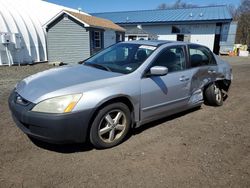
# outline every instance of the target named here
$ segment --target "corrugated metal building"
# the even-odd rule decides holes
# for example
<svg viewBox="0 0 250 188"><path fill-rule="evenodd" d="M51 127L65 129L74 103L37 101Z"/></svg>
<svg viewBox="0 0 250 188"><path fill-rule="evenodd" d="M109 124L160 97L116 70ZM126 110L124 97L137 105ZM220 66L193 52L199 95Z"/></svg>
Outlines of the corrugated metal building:
<svg viewBox="0 0 250 188"><path fill-rule="evenodd" d="M53 62L62 62L67 64L72 63L76 63L85 59L89 57L93 54L106 47L122 40L126 30L119 26L108 20L107 20L70 11L62 11L57 15L50 20L46 25L47 37L48 59Z"/></svg>
<svg viewBox="0 0 250 188"><path fill-rule="evenodd" d="M155 34L150 33L142 29L141 25L136 26L138 27L134 27L126 31L126 32L125 36L126 40L157 40L158 38L159 37Z"/></svg>
<svg viewBox="0 0 250 188"><path fill-rule="evenodd" d="M209 6L205 7L190 8L180 9L152 10L131 11L117 12L98 13L94 13L93 15L111 20L115 23L118 24L128 30L136 27L140 25L144 31L158 35L158 40L175 40L192 42L205 45L216 53L220 52L219 51L220 45L231 44L235 39L235 35L236 31L229 34L230 28L230 24L236 26L236 24L232 23L232 17L229 12L227 6ZM129 38L124 39L129 41Z"/></svg>

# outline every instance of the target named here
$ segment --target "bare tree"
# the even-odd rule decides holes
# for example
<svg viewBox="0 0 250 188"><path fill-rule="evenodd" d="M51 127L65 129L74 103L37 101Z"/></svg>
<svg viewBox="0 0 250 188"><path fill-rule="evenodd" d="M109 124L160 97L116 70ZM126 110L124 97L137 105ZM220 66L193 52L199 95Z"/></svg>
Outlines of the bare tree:
<svg viewBox="0 0 250 188"><path fill-rule="evenodd" d="M234 21L235 19L235 21L238 20L239 16L239 12L236 6L235 8L235 5L231 4L230 4L228 5L227 6L229 11Z"/></svg>
<svg viewBox="0 0 250 188"><path fill-rule="evenodd" d="M176 1L173 6L173 8L190 8L197 7L197 5L187 3L183 2L181 1L183 0L176 0Z"/></svg>
<svg viewBox="0 0 250 188"><path fill-rule="evenodd" d="M163 3L158 6L157 9L164 9L179 8L190 8L197 7L197 5L186 3L182 2L182 0L176 0L174 4L169 4Z"/></svg>
<svg viewBox="0 0 250 188"><path fill-rule="evenodd" d="M168 9L169 7L167 4L163 3L161 4L156 8L159 9Z"/></svg>
<svg viewBox="0 0 250 188"><path fill-rule="evenodd" d="M177 1L173 4L172 8L180 8L184 8L180 6L182 6L182 4L181 0L175 0Z"/></svg>
<svg viewBox="0 0 250 188"><path fill-rule="evenodd" d="M250 0L241 0L241 3L238 9L238 10L241 14L248 13L250 12Z"/></svg>
<svg viewBox="0 0 250 188"><path fill-rule="evenodd" d="M238 19L237 17L238 22L238 26L236 38L236 42L238 43L250 45L250 10L250 1L248 0L242 0L240 5L237 11L238 11Z"/></svg>

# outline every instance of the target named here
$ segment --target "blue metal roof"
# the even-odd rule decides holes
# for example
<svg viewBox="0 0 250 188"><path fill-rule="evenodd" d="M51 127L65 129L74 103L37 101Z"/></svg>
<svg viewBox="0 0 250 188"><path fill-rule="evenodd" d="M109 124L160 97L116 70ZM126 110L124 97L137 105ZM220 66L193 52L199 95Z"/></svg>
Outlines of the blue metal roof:
<svg viewBox="0 0 250 188"><path fill-rule="evenodd" d="M217 21L228 21L233 19L227 7L228 6L209 6L205 7L187 8L177 9L155 10L147 10L131 11L113 12L97 13L93 13L92 15L103 18L111 20L115 23L120 24L127 24L146 23L150 23L173 22L194 22Z"/></svg>

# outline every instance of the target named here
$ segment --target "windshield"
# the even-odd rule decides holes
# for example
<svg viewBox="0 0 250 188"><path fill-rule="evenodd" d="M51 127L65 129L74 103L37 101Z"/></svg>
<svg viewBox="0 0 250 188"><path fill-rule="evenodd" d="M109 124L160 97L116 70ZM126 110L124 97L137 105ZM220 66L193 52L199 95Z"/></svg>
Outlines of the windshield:
<svg viewBox="0 0 250 188"><path fill-rule="evenodd" d="M108 71L116 72L126 74L128 74L136 70L152 53L156 48L156 46L143 45L139 44L119 43L108 48L90 58L84 62L85 65L92 66L96 68L99 68Z"/></svg>

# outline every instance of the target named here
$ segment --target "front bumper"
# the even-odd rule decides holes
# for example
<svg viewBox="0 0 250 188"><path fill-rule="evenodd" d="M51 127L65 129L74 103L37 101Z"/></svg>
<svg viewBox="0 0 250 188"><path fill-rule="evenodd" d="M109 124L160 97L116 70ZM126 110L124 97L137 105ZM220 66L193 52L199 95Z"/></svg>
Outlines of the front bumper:
<svg viewBox="0 0 250 188"><path fill-rule="evenodd" d="M17 92L12 92L9 98L9 107L11 111L13 119L19 128L25 133L30 136L47 142L54 143L70 143L74 142L78 143L85 142L87 137L88 129L92 110L86 110L78 112L74 112L65 114L55 114L34 112L30 111L34 107L34 103L28 103L27 105L23 105L16 103Z"/></svg>

